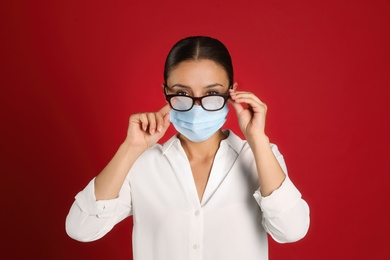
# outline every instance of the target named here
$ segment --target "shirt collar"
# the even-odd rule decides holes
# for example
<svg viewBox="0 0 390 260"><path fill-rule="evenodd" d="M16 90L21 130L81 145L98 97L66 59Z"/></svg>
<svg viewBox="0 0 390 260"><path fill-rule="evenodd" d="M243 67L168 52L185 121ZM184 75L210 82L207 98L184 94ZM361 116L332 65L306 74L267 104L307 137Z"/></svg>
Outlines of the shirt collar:
<svg viewBox="0 0 390 260"><path fill-rule="evenodd" d="M237 154L239 154L241 151L243 147L246 142L246 141L243 140L232 131L230 130L224 130L224 132L226 132L229 134L227 138L221 142L227 142L228 145L234 149Z"/></svg>
<svg viewBox="0 0 390 260"><path fill-rule="evenodd" d="M224 130L225 134L226 132L228 133L228 137L226 139L222 140L222 142L226 142L229 146L233 148L234 151L238 154L239 154L243 147L245 143L245 141L243 140L238 136L230 130ZM162 149L164 155L174 144L179 144L180 146L180 141L177 137L177 134L173 136L167 141L163 144Z"/></svg>
<svg viewBox="0 0 390 260"><path fill-rule="evenodd" d="M164 155L170 148L174 143L178 143L178 142L180 143L179 139L177 138L177 134L174 135L167 141L162 145L162 151Z"/></svg>

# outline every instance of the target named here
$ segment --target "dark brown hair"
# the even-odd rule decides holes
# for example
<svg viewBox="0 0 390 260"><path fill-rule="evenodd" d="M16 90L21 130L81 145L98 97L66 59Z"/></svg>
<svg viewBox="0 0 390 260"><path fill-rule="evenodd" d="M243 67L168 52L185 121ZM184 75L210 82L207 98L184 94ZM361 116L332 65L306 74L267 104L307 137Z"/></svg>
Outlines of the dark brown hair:
<svg viewBox="0 0 390 260"><path fill-rule="evenodd" d="M204 36L192 36L183 39L177 42L172 48L167 56L164 68L164 80L166 84L167 79L172 69L180 63L184 61L204 59L208 59L213 61L222 66L225 70L227 74L229 81L229 86L233 85L233 69L231 57L227 49L223 43L216 39L210 37Z"/></svg>

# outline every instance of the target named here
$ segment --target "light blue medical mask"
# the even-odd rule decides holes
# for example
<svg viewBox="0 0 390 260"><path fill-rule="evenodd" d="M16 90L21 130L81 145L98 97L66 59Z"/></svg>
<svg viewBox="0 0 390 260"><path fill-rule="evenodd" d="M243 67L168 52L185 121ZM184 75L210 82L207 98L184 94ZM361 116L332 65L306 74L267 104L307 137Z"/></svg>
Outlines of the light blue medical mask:
<svg viewBox="0 0 390 260"><path fill-rule="evenodd" d="M170 120L173 124L176 130L181 134L193 142L200 142L204 141L208 139L222 127L226 120L226 117L228 113L228 105L226 104L223 108L217 111L208 111L204 110L201 106L194 105L191 110L183 112L174 110L170 110Z"/></svg>

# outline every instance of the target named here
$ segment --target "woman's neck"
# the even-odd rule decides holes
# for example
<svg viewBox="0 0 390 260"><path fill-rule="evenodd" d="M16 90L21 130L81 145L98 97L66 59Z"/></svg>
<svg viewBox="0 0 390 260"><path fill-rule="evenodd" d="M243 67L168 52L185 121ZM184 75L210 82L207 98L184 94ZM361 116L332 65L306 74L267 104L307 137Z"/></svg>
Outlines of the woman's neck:
<svg viewBox="0 0 390 260"><path fill-rule="evenodd" d="M180 134L179 137L182 146L187 156L190 161L194 159L196 160L198 159L214 157L219 147L220 143L223 139L226 139L227 135L221 130L219 130L212 136L208 139L202 142L193 142L187 139L187 138Z"/></svg>

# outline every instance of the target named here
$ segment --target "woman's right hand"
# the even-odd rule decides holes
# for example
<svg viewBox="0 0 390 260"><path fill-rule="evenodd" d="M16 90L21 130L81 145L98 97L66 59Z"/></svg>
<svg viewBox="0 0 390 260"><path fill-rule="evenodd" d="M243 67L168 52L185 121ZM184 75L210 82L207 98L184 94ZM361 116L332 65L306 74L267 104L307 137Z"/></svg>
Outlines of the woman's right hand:
<svg viewBox="0 0 390 260"><path fill-rule="evenodd" d="M150 147L157 143L164 135L168 128L170 124L169 118L169 114L171 107L167 104L157 112L153 112L141 113L131 115L129 121L129 125L126 139L125 143L133 147L136 147L140 149L145 150Z"/></svg>

